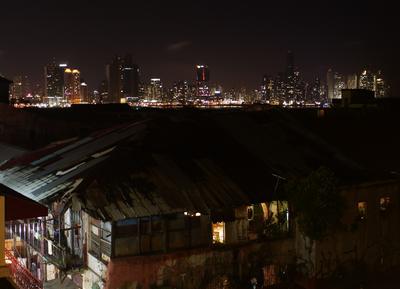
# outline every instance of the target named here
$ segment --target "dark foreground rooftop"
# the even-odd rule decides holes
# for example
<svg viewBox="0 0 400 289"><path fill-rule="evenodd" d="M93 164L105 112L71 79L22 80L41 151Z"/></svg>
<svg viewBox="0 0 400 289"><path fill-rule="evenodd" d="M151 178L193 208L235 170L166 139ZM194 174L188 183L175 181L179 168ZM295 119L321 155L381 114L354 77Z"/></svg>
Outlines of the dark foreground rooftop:
<svg viewBox="0 0 400 289"><path fill-rule="evenodd" d="M393 177L389 172L366 165L370 155L362 155L356 160L346 153L346 148L338 149L335 140L329 140L323 132L318 131L318 123L326 123L327 115L322 119L317 117L317 111L287 112L278 110L249 112L243 111L220 111L173 110L169 111L148 111L135 115L136 119L82 136L53 143L46 147L10 160L0 167L0 183L36 201L41 201L68 196L94 215L104 220L118 220L126 218L186 210L205 213L225 207L229 208L274 199L276 178L285 179L304 176L322 166L330 168L342 184L347 184ZM350 143L358 141L349 137L345 140ZM377 152L371 151L371 156Z"/></svg>

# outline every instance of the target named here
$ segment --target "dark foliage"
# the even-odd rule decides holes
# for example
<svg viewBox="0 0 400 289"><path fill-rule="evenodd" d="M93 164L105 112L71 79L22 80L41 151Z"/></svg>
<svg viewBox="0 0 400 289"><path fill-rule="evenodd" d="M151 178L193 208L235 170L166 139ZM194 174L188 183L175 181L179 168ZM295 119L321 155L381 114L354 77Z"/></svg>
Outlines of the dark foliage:
<svg viewBox="0 0 400 289"><path fill-rule="evenodd" d="M344 200L337 188L337 183L334 174L327 168L321 167L304 178L291 180L286 185L286 192L290 201L294 208L296 218L300 231L312 240L319 240L325 237L330 231L335 229L340 222L344 209Z"/></svg>

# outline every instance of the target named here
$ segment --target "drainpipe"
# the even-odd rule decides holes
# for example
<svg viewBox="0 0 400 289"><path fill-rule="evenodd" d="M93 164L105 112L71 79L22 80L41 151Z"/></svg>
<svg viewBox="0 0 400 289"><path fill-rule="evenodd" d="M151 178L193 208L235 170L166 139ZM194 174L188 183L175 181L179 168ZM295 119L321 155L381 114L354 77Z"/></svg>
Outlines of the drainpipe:
<svg viewBox="0 0 400 289"><path fill-rule="evenodd" d="M5 265L5 197L1 195L0 196L0 269L4 269L2 268L5 267L6 263ZM0 274L1 276L1 272Z"/></svg>

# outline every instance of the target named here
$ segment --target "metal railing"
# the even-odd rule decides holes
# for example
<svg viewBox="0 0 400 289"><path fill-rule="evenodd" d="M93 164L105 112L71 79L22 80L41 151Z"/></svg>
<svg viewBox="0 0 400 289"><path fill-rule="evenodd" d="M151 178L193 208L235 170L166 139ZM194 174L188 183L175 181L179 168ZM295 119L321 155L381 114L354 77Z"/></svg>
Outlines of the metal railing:
<svg viewBox="0 0 400 289"><path fill-rule="evenodd" d="M43 240L36 239L34 233L24 234L19 234L15 232L9 232L8 238L13 239L17 237L27 245L29 246L48 260L59 267L65 269L67 266L66 258L67 254L66 249L58 244L54 241L42 236L39 237ZM41 246L43 241L43 247Z"/></svg>
<svg viewBox="0 0 400 289"><path fill-rule="evenodd" d="M23 266L13 254L13 253L7 250L6 249L5 254L7 263L9 267L10 273L12 278L19 289L43 289L43 283L35 277L32 274L25 266Z"/></svg>

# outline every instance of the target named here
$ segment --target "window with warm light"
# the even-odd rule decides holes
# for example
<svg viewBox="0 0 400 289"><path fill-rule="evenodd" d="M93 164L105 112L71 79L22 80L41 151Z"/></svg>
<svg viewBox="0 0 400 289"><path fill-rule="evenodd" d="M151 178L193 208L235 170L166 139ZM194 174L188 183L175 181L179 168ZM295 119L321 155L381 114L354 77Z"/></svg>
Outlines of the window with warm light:
<svg viewBox="0 0 400 289"><path fill-rule="evenodd" d="M263 216L263 219L264 221L268 219L269 217L269 211L268 204L266 203L261 203L261 207Z"/></svg>
<svg viewBox="0 0 400 289"><path fill-rule="evenodd" d="M391 201L389 196L384 196L386 197L381 197L379 202L380 206L380 211L382 212L387 211L388 207L389 209L390 203Z"/></svg>
<svg viewBox="0 0 400 289"><path fill-rule="evenodd" d="M248 206L247 209L247 217L249 221L253 220L254 218L254 206L252 205L250 206Z"/></svg>
<svg viewBox="0 0 400 289"><path fill-rule="evenodd" d="M225 222L216 222L218 223L214 223L213 222L212 227L213 243L216 244L221 243L225 243Z"/></svg>
<svg viewBox="0 0 400 289"><path fill-rule="evenodd" d="M367 202L363 201L362 202L358 202L357 209L358 207L358 215L361 220L363 220L367 218Z"/></svg>
<svg viewBox="0 0 400 289"><path fill-rule="evenodd" d="M272 219L272 223L280 224L281 225L283 230L288 231L289 229L289 211L288 202L286 201L274 201L270 202L268 211L270 216Z"/></svg>

